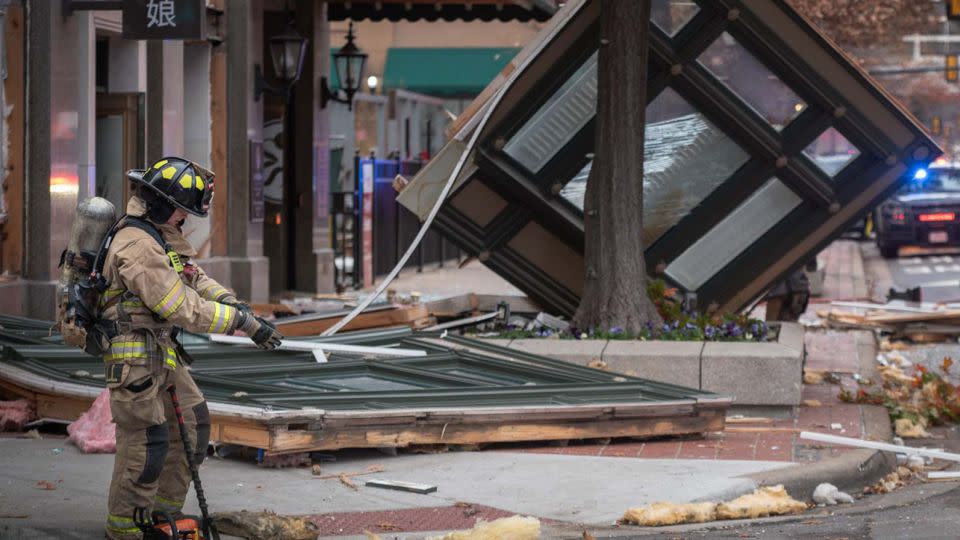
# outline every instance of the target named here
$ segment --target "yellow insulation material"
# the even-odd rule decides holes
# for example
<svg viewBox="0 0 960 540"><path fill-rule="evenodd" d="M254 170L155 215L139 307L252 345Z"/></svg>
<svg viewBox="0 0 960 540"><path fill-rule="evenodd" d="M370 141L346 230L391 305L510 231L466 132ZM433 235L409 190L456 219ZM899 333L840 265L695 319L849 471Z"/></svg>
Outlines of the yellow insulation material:
<svg viewBox="0 0 960 540"><path fill-rule="evenodd" d="M628 509L621 521L626 523L644 526L661 526L688 523L700 523L715 520L716 502L675 504L667 502L657 502L644 507Z"/></svg>
<svg viewBox="0 0 960 540"><path fill-rule="evenodd" d="M480 519L472 529L464 531L454 531L443 536L433 537L429 540L536 540L540 538L540 523L538 519L531 517L512 516L488 522Z"/></svg>
<svg viewBox="0 0 960 540"><path fill-rule="evenodd" d="M807 504L791 498L782 485L759 488L750 494L744 495L726 503L717 504L716 514L718 519L733 519L754 518L775 515L782 515L802 512L808 508Z"/></svg>
<svg viewBox="0 0 960 540"><path fill-rule="evenodd" d="M659 526L689 523L699 523L716 520L752 518L767 516L797 513L807 509L807 504L791 498L782 485L759 488L753 492L728 502L719 504L710 502L677 504L666 502L659 502L643 507L628 509L621 520L623 523L644 526Z"/></svg>

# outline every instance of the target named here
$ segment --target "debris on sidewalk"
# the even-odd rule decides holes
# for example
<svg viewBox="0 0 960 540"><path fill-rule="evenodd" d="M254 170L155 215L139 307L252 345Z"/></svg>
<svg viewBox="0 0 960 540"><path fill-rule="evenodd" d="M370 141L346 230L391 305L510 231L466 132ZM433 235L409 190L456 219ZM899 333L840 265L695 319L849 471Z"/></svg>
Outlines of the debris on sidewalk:
<svg viewBox="0 0 960 540"><path fill-rule="evenodd" d="M927 480L960 480L960 471L932 471L927 474Z"/></svg>
<svg viewBox="0 0 960 540"><path fill-rule="evenodd" d="M344 485L354 490L354 491L358 491L358 488L355 482L352 481L344 472L338 475L339 481Z"/></svg>
<svg viewBox="0 0 960 540"><path fill-rule="evenodd" d="M808 509L807 504L792 498L781 484L774 486L767 486L759 488L752 493L741 496L731 501L717 505L716 515L718 519L738 519L753 518L798 513Z"/></svg>
<svg viewBox="0 0 960 540"><path fill-rule="evenodd" d="M539 519L532 517L524 517L516 515L510 517L502 518L489 522L479 519L474 527L469 530L451 532L443 536L431 537L427 540L535 540L540 538L541 526Z"/></svg>
<svg viewBox="0 0 960 540"><path fill-rule="evenodd" d="M659 526L689 523L700 523L717 520L753 518L798 513L807 509L808 505L789 496L782 485L760 487L752 493L743 495L731 501L720 503L709 502L676 504L665 502L659 502L643 507L628 509L621 519L621 523L645 526Z"/></svg>
<svg viewBox="0 0 960 540"><path fill-rule="evenodd" d="M388 480L376 479L365 481L365 486L409 492L421 494L429 494L437 491L437 486L433 485L410 482ZM343 481L343 476L340 481Z"/></svg>
<svg viewBox="0 0 960 540"><path fill-rule="evenodd" d="M342 477L351 478L357 476L367 475L382 472L386 469L380 465L372 465L368 467L362 472L354 472L334 474L322 476L319 476L319 464L316 465L314 465L315 469L314 475L316 476L316 479L324 480L331 479L339 479Z"/></svg>
<svg viewBox="0 0 960 540"><path fill-rule="evenodd" d="M0 401L0 431L8 431L15 432L22 431L25 425L32 420L34 414L32 405L28 400L22 399L10 401Z"/></svg>
<svg viewBox="0 0 960 540"><path fill-rule="evenodd" d="M116 449L116 439L115 430L116 426L112 421L109 390L104 389L99 395L88 410L81 415L77 420L67 426L68 441L73 443L82 453L114 453Z"/></svg>
<svg viewBox="0 0 960 540"><path fill-rule="evenodd" d="M320 531L316 524L305 518L289 516L282 516L270 511L252 512L244 510L237 512L222 512L213 514L212 518L221 534L235 536L243 538L269 538L275 540L314 540L319 536Z"/></svg>
<svg viewBox="0 0 960 540"><path fill-rule="evenodd" d="M956 304L934 304L894 300L884 304L877 304L858 302L831 302L835 309L817 311L817 315L827 327L836 328L879 330L892 334L894 338L905 338L915 342L931 343L945 341L960 335L960 307Z"/></svg>
<svg viewBox="0 0 960 540"><path fill-rule="evenodd" d="M960 422L960 385L956 385L949 381L950 369L954 361L950 358L945 358L940 366L939 372L930 370L923 366L916 366L912 374L908 374L900 367L895 365L897 356L887 353L888 365L881 365L878 369L881 380L879 385L870 385L865 382L854 392L848 389L842 390L839 397L842 401L885 406L894 422L894 429L898 436L908 438L929 438L930 434L925 429L931 425L939 425L951 422Z"/></svg>
<svg viewBox="0 0 960 540"><path fill-rule="evenodd" d="M897 435L904 438L930 438L931 434L926 431L926 420L920 416L918 421L908 418L900 418L894 421L894 430Z"/></svg>
<svg viewBox="0 0 960 540"><path fill-rule="evenodd" d="M657 502L643 507L628 509L621 520L622 523L643 526L663 526L690 523L701 523L715 520L716 504L711 502L678 504L666 502Z"/></svg>
<svg viewBox="0 0 960 540"><path fill-rule="evenodd" d="M812 496L814 502L820 506L831 506L839 504L852 504L854 501L853 497L846 493L841 491L835 486L829 483L821 483L816 487Z"/></svg>

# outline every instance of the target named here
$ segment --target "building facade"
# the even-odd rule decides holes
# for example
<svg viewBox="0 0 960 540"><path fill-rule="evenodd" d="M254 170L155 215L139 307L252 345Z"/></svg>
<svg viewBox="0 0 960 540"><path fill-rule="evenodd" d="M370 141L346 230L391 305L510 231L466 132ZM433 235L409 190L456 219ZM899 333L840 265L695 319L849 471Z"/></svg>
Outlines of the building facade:
<svg viewBox="0 0 960 540"><path fill-rule="evenodd" d="M557 9L554 0L465 0L461 2L409 2L292 0L13 0L0 2L4 72L2 104L6 114L2 140L3 200L0 209L0 312L52 318L59 263L78 202L95 194L108 198L122 211L129 189L123 173L168 155L182 155L212 169L216 174L216 196L208 220L189 219L184 227L206 271L250 301L266 302L271 294L287 291L328 292L335 288L329 213L331 140L342 156L344 134L330 132L331 111L342 104L325 101L323 87L331 73L331 20L413 21L424 20L545 20ZM125 39L124 12L133 3L147 10L195 3L205 17L203 39ZM270 38L293 31L308 41L299 78L289 92L259 92L263 86L279 88L270 52ZM373 49L379 30L373 29L357 43L363 48L367 37ZM268 206L271 183L282 177L280 194L273 185L273 206ZM371 95L367 100L383 101L384 96Z"/></svg>

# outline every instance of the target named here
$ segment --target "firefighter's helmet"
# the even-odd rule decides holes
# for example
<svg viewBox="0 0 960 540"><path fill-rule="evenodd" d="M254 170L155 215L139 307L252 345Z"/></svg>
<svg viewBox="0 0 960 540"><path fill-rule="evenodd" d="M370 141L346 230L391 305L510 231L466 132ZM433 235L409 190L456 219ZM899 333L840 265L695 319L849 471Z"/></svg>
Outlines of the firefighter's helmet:
<svg viewBox="0 0 960 540"><path fill-rule="evenodd" d="M180 208L196 216L207 217L214 191L214 174L195 163L180 157L164 157L145 170L135 169L127 172L127 178L143 187L139 189L148 207L148 213L151 220L161 223L166 221L173 213L175 208Z"/></svg>

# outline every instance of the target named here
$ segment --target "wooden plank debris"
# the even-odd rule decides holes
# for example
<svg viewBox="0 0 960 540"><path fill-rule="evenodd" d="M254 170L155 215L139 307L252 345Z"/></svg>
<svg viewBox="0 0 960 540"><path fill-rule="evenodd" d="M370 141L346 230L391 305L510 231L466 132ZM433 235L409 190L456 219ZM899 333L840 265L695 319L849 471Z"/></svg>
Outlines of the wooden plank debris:
<svg viewBox="0 0 960 540"><path fill-rule="evenodd" d="M377 479L372 479L365 482L365 486L396 490L424 494L432 493L437 491L437 486L433 485L409 482Z"/></svg>
<svg viewBox="0 0 960 540"><path fill-rule="evenodd" d="M399 305L370 309L354 318L342 331L347 331L404 325L411 326L417 321L431 316L426 306L422 304L416 305ZM346 312L324 313L277 319L275 323L279 331L285 335L294 337L319 335L342 319Z"/></svg>

